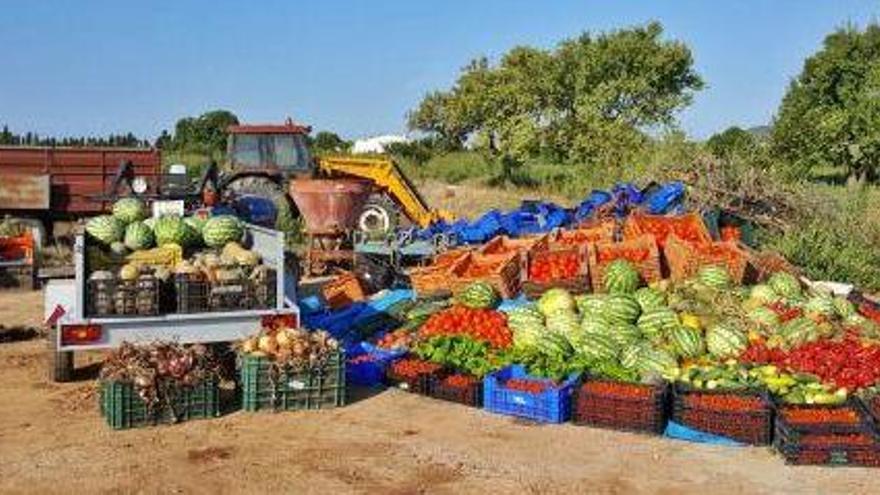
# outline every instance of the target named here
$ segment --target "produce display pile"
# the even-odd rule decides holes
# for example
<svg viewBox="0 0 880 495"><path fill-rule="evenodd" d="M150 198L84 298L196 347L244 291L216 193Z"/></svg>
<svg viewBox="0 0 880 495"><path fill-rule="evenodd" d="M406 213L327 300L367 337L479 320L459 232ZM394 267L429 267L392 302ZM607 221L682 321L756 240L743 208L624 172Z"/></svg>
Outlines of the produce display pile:
<svg viewBox="0 0 880 495"><path fill-rule="evenodd" d="M187 217L169 216L148 219L146 205L138 198L125 198L115 202L111 215L102 215L88 219L85 228L90 243L87 248L88 283L87 306L91 316L118 315L151 315L176 312L181 313L270 307L274 305L274 274L271 268L263 263L259 254L244 247L242 243L246 240L244 223L230 215L209 216L205 211Z"/></svg>

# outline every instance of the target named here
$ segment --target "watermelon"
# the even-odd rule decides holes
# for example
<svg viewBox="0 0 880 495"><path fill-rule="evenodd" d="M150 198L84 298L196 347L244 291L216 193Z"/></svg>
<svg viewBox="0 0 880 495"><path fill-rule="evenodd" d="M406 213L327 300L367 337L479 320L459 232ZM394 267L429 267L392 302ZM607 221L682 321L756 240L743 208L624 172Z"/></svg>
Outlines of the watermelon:
<svg viewBox="0 0 880 495"><path fill-rule="evenodd" d="M645 311L666 306L666 298L665 294L656 289L649 287L642 287L635 291L634 297L641 307L642 311Z"/></svg>
<svg viewBox="0 0 880 495"><path fill-rule="evenodd" d="M193 214L195 215L188 216L184 218L184 221L200 234L210 217L206 214Z"/></svg>
<svg viewBox="0 0 880 495"><path fill-rule="evenodd" d="M597 333L608 334L611 332L612 324L607 321L603 316L589 316L581 320L580 328L582 333Z"/></svg>
<svg viewBox="0 0 880 495"><path fill-rule="evenodd" d="M569 340L562 335L549 332L547 332L538 339L536 347L543 353L552 356L568 357L575 352Z"/></svg>
<svg viewBox="0 0 880 495"><path fill-rule="evenodd" d="M224 246L230 242L237 242L241 240L244 235L244 227L241 221L236 217L229 215L221 215L209 218L202 228L202 236L205 243L208 247L219 248Z"/></svg>
<svg viewBox="0 0 880 495"><path fill-rule="evenodd" d="M548 332L555 333L562 335L571 340L575 336L580 333L580 324L577 315L572 311L564 309L558 309L546 317L546 327Z"/></svg>
<svg viewBox="0 0 880 495"><path fill-rule="evenodd" d="M625 368L632 369L636 369L640 360L641 356L650 351L652 347L648 342L640 341L625 347L623 349L620 354L620 362Z"/></svg>
<svg viewBox="0 0 880 495"><path fill-rule="evenodd" d="M695 358L703 354L705 350L705 344L701 332L693 328L681 325L676 325L669 333L669 340L673 349L679 356L687 358Z"/></svg>
<svg viewBox="0 0 880 495"><path fill-rule="evenodd" d="M772 288L774 292L787 299L799 299L802 293L801 290L801 285L798 279L788 272L776 272L768 279L767 284Z"/></svg>
<svg viewBox="0 0 880 495"><path fill-rule="evenodd" d="M613 261L606 267L603 279L603 284L606 291L612 294L630 294L636 291L640 282L640 277L639 273L631 263L625 260L619 259Z"/></svg>
<svg viewBox="0 0 880 495"><path fill-rule="evenodd" d="M157 220L155 217L150 217L142 221L147 226L152 230L155 228L155 224Z"/></svg>
<svg viewBox="0 0 880 495"><path fill-rule="evenodd" d="M114 242L110 244L110 249L113 254L122 257L128 254L129 250L123 242Z"/></svg>
<svg viewBox="0 0 880 495"><path fill-rule="evenodd" d="M193 245L196 237L194 230L185 223L180 217L172 216L160 217L155 223L154 230L155 239L158 246L162 246L168 244L177 244L184 247Z"/></svg>
<svg viewBox="0 0 880 495"><path fill-rule="evenodd" d="M560 288L551 288L545 292L539 299L537 303L538 308L545 316L557 310L562 309L570 311L574 311L576 306L574 299L568 291Z"/></svg>
<svg viewBox="0 0 880 495"><path fill-rule="evenodd" d="M532 348L538 346L538 341L542 339L547 332L542 323L536 325L524 325L516 328L512 328L513 332L513 343L516 348Z"/></svg>
<svg viewBox="0 0 880 495"><path fill-rule="evenodd" d="M125 225L135 222L143 220L147 218L147 209L145 204L140 198L122 198L114 203L112 207L112 216Z"/></svg>
<svg viewBox="0 0 880 495"><path fill-rule="evenodd" d="M674 379L678 373L678 362L674 355L667 350L656 348L648 348L638 356L636 368L642 375L658 375L668 379Z"/></svg>
<svg viewBox="0 0 880 495"><path fill-rule="evenodd" d="M532 305L524 305L513 309L507 313L508 325L513 329L538 326L543 327L544 325L544 316L539 310Z"/></svg>
<svg viewBox="0 0 880 495"><path fill-rule="evenodd" d="M605 300L605 307L603 313L606 319L613 322L633 323L637 321L641 312L641 308L638 302L631 296L623 294L610 294Z"/></svg>
<svg viewBox="0 0 880 495"><path fill-rule="evenodd" d="M757 301L762 304L768 304L776 302L780 300L780 296L773 288L766 284L759 284L752 287L749 294L750 298Z"/></svg>
<svg viewBox="0 0 880 495"><path fill-rule="evenodd" d="M493 286L486 282L482 281L478 281L470 284L461 291L456 298L457 302L467 307L475 309L488 309L496 307L500 300Z"/></svg>
<svg viewBox="0 0 880 495"><path fill-rule="evenodd" d="M590 360L599 361L607 360L616 358L619 352L619 347L614 339L610 336L606 334L591 333L580 336L577 340L575 351L579 354L585 356Z"/></svg>
<svg viewBox="0 0 880 495"><path fill-rule="evenodd" d="M153 231L144 223L140 221L136 221L129 224L126 228L124 237L124 241L125 246L132 250L141 250L151 248L155 242L155 237Z"/></svg>
<svg viewBox="0 0 880 495"><path fill-rule="evenodd" d="M588 315L596 315L602 313L606 303L605 296L600 294L591 294L589 295L581 295L575 296L575 302L578 310L582 317L586 317Z"/></svg>
<svg viewBox="0 0 880 495"><path fill-rule="evenodd" d="M728 358L734 358L740 355L748 346L748 340L747 335L730 324L717 324L709 328L706 333L706 345L709 353L715 357L723 359Z"/></svg>
<svg viewBox="0 0 880 495"><path fill-rule="evenodd" d="M777 333L779 340L775 339L773 343L779 343L785 348L790 349L819 339L821 335L818 327L814 321L806 317L798 317L784 323Z"/></svg>
<svg viewBox="0 0 880 495"><path fill-rule="evenodd" d="M635 325L627 323L619 323L614 325L610 329L610 335L615 341L620 348L624 348L641 340L643 336L639 328Z"/></svg>
<svg viewBox="0 0 880 495"><path fill-rule="evenodd" d="M836 314L842 319L846 319L857 313L856 312L856 308L854 304L846 298L842 297L834 297L833 302Z"/></svg>
<svg viewBox="0 0 880 495"><path fill-rule="evenodd" d="M676 312L668 308L658 308L644 313L637 319L637 326L646 337L652 340L659 339L667 332L671 330L680 324L679 318Z"/></svg>
<svg viewBox="0 0 880 495"><path fill-rule="evenodd" d="M816 295L808 299L804 307L805 312L814 315L829 317L836 315L836 309L834 300L831 296L825 295Z"/></svg>
<svg viewBox="0 0 880 495"><path fill-rule="evenodd" d="M759 326L767 328L774 328L780 325L781 321L779 315L771 309L765 306L760 306L750 311L747 315L748 319Z"/></svg>
<svg viewBox="0 0 880 495"><path fill-rule="evenodd" d="M118 220L114 217L109 215L101 215L88 220L85 227L85 231L92 237L98 241L108 246L116 242L121 242L123 239L125 226Z"/></svg>
<svg viewBox="0 0 880 495"><path fill-rule="evenodd" d="M725 267L716 265L703 266L699 271L698 276L699 281L708 286L717 289L722 289L730 287L732 284L732 280L728 271Z"/></svg>

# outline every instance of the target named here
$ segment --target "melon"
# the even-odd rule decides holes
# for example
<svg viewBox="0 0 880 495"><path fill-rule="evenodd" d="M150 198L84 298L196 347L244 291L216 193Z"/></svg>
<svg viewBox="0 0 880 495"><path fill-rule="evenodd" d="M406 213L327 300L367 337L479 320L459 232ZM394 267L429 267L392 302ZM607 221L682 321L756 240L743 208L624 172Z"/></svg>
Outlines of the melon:
<svg viewBox="0 0 880 495"><path fill-rule="evenodd" d="M567 291L561 288L552 288L543 293L537 303L538 309L546 316L558 310L562 309L570 311L574 311L576 306L573 296Z"/></svg>
<svg viewBox="0 0 880 495"><path fill-rule="evenodd" d="M174 216L167 216L157 219L153 229L157 246L162 246L168 244L175 244L186 247L192 245L194 238L193 230L180 217Z"/></svg>
<svg viewBox="0 0 880 495"><path fill-rule="evenodd" d="M700 269L697 276L700 282L701 282L707 286L717 289L724 289L730 287L732 284L732 280L728 271L725 267L717 265L711 265L709 266L705 266Z"/></svg>
<svg viewBox="0 0 880 495"><path fill-rule="evenodd" d="M676 312L668 308L658 308L644 313L637 319L637 326L648 339L655 340L660 338L667 332L671 330L680 324L679 318Z"/></svg>
<svg viewBox="0 0 880 495"><path fill-rule="evenodd" d="M244 234L244 224L237 218L230 215L221 215L209 218L202 228L202 237L206 245L210 247L219 248L224 246L230 242L240 242Z"/></svg>
<svg viewBox="0 0 880 495"><path fill-rule="evenodd" d="M674 351L680 356L687 358L695 358L703 354L705 350L705 344L701 332L688 326L680 325L676 325L669 333L669 340Z"/></svg>
<svg viewBox="0 0 880 495"><path fill-rule="evenodd" d="M86 233L99 242L108 246L116 242L121 242L123 239L125 226L118 220L114 217L109 215L101 215L92 218L87 221L85 228Z"/></svg>
<svg viewBox="0 0 880 495"><path fill-rule="evenodd" d="M144 222L136 221L129 224L126 228L124 237L124 241L125 246L134 251L152 248L155 242L155 237L153 231Z"/></svg>
<svg viewBox="0 0 880 495"><path fill-rule="evenodd" d="M612 322L635 323L638 319L641 312L641 308L638 302L632 296L623 294L613 294L606 296L603 314L608 320Z"/></svg>
<svg viewBox="0 0 880 495"><path fill-rule="evenodd" d="M709 328L706 333L706 345L710 354L717 358L723 359L730 358L735 358L745 351L748 346L748 339L746 333L741 331L731 324L727 323L720 323Z"/></svg>
<svg viewBox="0 0 880 495"><path fill-rule="evenodd" d="M575 296L575 301L577 309L582 316L601 314L604 309L606 303L605 296L600 294L590 294L588 295L581 295Z"/></svg>
<svg viewBox="0 0 880 495"><path fill-rule="evenodd" d="M467 307L475 309L487 309L494 308L499 303L499 298L493 286L485 281L479 281L470 284L461 291L456 298L457 302Z"/></svg>
<svg viewBox="0 0 880 495"><path fill-rule="evenodd" d="M666 306L666 297L664 293L656 289L649 287L642 287L635 291L633 295L643 311L645 311Z"/></svg>
<svg viewBox="0 0 880 495"><path fill-rule="evenodd" d="M801 290L801 285L798 279L793 275L787 272L776 272L768 279L767 284L772 288L774 292L787 299L799 299L802 293Z"/></svg>
<svg viewBox="0 0 880 495"><path fill-rule="evenodd" d="M759 284L752 287L749 293L750 299L757 301L761 304L770 304L779 301L781 297L773 288L766 284Z"/></svg>
<svg viewBox="0 0 880 495"><path fill-rule="evenodd" d="M630 294L636 291L640 282L640 277L639 273L633 265L628 261L620 259L612 261L605 269L603 279L603 284L606 291L612 294Z"/></svg>
<svg viewBox="0 0 880 495"><path fill-rule="evenodd" d="M122 198L114 203L112 210L112 216L125 225L138 221L144 220L147 216L147 209L145 204L140 198Z"/></svg>

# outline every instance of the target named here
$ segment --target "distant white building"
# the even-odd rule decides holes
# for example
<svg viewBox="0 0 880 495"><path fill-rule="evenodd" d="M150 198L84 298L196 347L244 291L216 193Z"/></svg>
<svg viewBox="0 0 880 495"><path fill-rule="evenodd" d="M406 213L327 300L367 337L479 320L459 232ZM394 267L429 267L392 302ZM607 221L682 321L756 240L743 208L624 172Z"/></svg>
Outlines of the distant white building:
<svg viewBox="0 0 880 495"><path fill-rule="evenodd" d="M351 152L355 154L370 153L383 153L387 145L394 143L405 143L410 141L407 137L399 135L384 135L374 137L356 140L353 144Z"/></svg>

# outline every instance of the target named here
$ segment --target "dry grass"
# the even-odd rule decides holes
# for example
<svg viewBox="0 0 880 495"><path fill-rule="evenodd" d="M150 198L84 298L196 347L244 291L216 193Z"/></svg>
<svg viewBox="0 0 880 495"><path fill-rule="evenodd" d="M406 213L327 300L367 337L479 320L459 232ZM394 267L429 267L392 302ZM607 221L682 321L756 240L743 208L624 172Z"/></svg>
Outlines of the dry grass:
<svg viewBox="0 0 880 495"><path fill-rule="evenodd" d="M478 180L468 181L452 185L433 180L418 181L416 186L431 208L447 210L453 213L458 217L473 219L491 209L509 210L518 207L522 200L537 200L552 201L565 206L571 206L571 201L562 196L547 195L536 190L509 188L502 189L489 187L481 184Z"/></svg>

